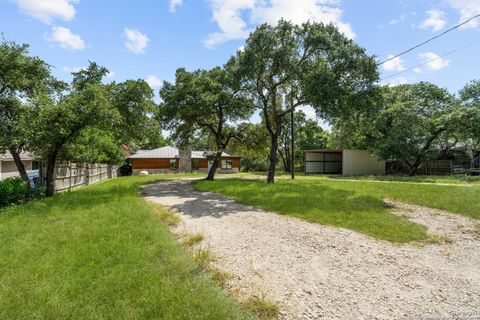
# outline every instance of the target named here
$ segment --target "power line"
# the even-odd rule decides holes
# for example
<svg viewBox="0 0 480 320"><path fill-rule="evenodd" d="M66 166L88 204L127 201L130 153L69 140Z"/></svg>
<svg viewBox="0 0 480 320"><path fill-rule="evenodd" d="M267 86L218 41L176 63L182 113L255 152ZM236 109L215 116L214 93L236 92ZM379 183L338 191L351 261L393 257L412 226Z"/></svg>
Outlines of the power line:
<svg viewBox="0 0 480 320"><path fill-rule="evenodd" d="M402 71L384 78L379 81L383 81L397 76L424 65L436 60L440 59L444 57L455 53L462 50L473 46L480 43L480 40L469 44L469 45L464 46L448 52L442 55L416 65L406 69Z"/></svg>
<svg viewBox="0 0 480 320"><path fill-rule="evenodd" d="M395 59L401 56L414 50L415 49L420 47L444 35L466 24L475 19L480 17L480 13L471 18L439 34L427 40L396 55L389 58L388 59L378 63L377 66L379 66L385 63Z"/></svg>

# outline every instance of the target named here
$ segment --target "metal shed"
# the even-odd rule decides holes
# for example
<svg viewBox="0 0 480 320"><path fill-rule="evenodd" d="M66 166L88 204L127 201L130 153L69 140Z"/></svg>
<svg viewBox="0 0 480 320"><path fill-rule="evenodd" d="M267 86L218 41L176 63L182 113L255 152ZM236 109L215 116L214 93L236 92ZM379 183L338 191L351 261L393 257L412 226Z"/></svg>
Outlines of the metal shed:
<svg viewBox="0 0 480 320"><path fill-rule="evenodd" d="M338 174L346 176L363 175L384 175L386 166L384 161L364 150L350 150L345 149L341 150L308 150L304 152L305 174Z"/></svg>

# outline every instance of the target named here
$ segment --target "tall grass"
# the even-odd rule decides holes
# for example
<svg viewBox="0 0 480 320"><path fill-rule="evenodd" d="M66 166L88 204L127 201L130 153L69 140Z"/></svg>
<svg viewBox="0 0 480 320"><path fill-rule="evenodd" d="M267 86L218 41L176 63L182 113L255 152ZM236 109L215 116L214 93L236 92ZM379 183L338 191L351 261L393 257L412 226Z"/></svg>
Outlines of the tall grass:
<svg viewBox="0 0 480 320"><path fill-rule="evenodd" d="M215 282L206 275L192 258L171 235L158 213L139 196L139 188L142 183L153 181L156 177L127 177L104 182L75 191L56 195L52 198L33 202L0 210L0 319L250 319L254 317L251 313L224 293Z"/></svg>

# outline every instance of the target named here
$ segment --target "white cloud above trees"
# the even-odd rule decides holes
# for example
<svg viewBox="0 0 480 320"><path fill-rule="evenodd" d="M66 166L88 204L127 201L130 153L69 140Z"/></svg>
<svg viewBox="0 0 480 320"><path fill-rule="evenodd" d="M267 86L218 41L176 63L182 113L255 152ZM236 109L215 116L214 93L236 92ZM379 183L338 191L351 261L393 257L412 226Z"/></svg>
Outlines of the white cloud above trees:
<svg viewBox="0 0 480 320"><path fill-rule="evenodd" d="M422 60L422 61L429 70L433 71L437 71L445 68L449 66L450 60L445 59L441 57L437 54L432 52L423 52L419 54L419 56Z"/></svg>
<svg viewBox="0 0 480 320"><path fill-rule="evenodd" d="M139 54L144 53L145 53L145 48L146 48L149 41L149 38L144 34L137 30L128 28L124 28L124 35L126 39L125 44L126 48L130 50L131 52Z"/></svg>
<svg viewBox="0 0 480 320"><path fill-rule="evenodd" d="M77 2L76 0L13 0L21 11L28 15L33 17L45 23L51 23L53 19L58 18L67 21L71 21L74 17L76 12L75 8L73 4Z"/></svg>
<svg viewBox="0 0 480 320"><path fill-rule="evenodd" d="M385 71L392 72L398 72L403 71L407 68L405 68L403 60L399 57L397 57L393 59L384 63L383 64L383 68ZM389 55L388 58L389 59L393 58L395 56L393 55Z"/></svg>
<svg viewBox="0 0 480 320"><path fill-rule="evenodd" d="M85 43L83 39L79 35L72 33L70 29L63 27L53 27L52 32L50 35L50 40L58 43L60 47L65 49L72 50L81 50L85 48Z"/></svg>
<svg viewBox="0 0 480 320"><path fill-rule="evenodd" d="M282 18L298 24L308 21L314 21L335 24L348 38L354 38L355 35L350 24L346 23L342 20L343 11L339 6L339 0L298 0L294 1L288 0L208 0L212 11L212 20L217 24L219 31L209 34L204 41L205 46L211 48L230 40L245 39L252 30L255 25L262 23L276 24L276 22Z"/></svg>
<svg viewBox="0 0 480 320"><path fill-rule="evenodd" d="M150 87L155 88L160 87L162 83L162 82L157 76L153 75L148 75L145 79L145 80L149 85Z"/></svg>

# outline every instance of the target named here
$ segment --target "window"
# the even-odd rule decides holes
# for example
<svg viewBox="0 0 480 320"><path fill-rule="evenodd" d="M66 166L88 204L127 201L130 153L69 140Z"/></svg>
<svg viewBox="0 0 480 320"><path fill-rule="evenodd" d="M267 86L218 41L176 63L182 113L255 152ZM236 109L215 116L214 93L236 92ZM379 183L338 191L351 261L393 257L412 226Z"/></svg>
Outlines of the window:
<svg viewBox="0 0 480 320"><path fill-rule="evenodd" d="M39 170L40 164L39 166L39 161L32 161L32 170Z"/></svg>
<svg viewBox="0 0 480 320"><path fill-rule="evenodd" d="M200 160L198 159L192 159L192 170L199 170L199 164Z"/></svg>
<svg viewBox="0 0 480 320"><path fill-rule="evenodd" d="M232 160L222 160L221 167L223 169L232 169Z"/></svg>
<svg viewBox="0 0 480 320"><path fill-rule="evenodd" d="M170 159L170 169L172 170L176 170L177 168L177 163L176 159Z"/></svg>

